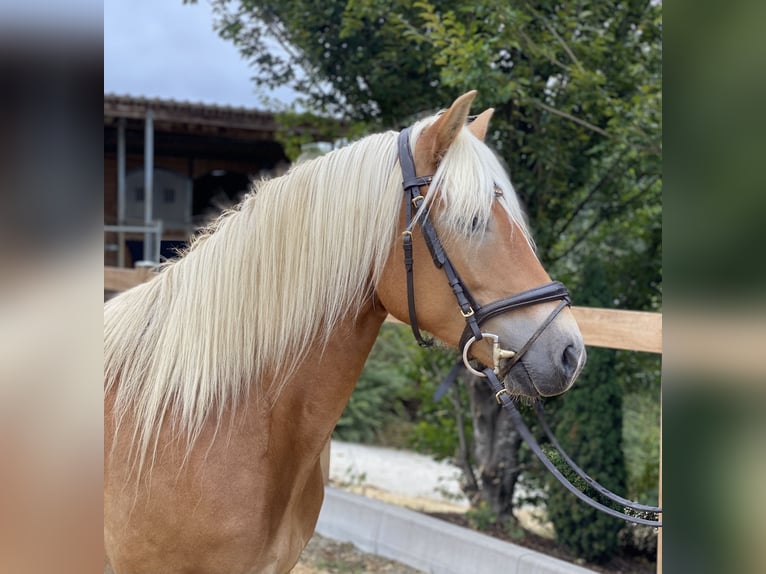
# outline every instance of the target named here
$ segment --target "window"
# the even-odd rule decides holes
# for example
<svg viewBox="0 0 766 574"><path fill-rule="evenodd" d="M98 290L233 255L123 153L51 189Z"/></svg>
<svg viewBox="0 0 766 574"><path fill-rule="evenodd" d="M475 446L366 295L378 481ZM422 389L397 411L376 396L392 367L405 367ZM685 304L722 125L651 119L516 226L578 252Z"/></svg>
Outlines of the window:
<svg viewBox="0 0 766 574"><path fill-rule="evenodd" d="M186 229L191 222L192 196L193 182L189 177L167 169L155 168L153 178L151 220L161 220L165 229ZM133 225L143 225L148 191L145 187L145 173L141 167L130 171L126 175L126 205L125 215L126 223Z"/></svg>

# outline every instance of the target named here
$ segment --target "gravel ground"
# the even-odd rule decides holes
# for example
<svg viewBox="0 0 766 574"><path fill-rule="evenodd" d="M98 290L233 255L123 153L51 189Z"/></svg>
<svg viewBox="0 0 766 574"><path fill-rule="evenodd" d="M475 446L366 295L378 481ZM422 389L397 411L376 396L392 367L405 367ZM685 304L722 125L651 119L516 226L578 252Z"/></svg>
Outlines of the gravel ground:
<svg viewBox="0 0 766 574"><path fill-rule="evenodd" d="M460 468L445 461L436 461L428 456L405 450L341 442L332 440L330 454L330 483L334 486L385 502L427 513L460 513L469 510L469 504L459 487ZM532 506L525 505L516 508L515 514L522 526L538 536L553 538L553 526L545 519L540 510ZM517 484L517 496L531 494L524 491L523 485Z"/></svg>
<svg viewBox="0 0 766 574"><path fill-rule="evenodd" d="M460 488L458 480L462 472L458 467L445 461L437 461L427 456L404 450L342 442L332 440L330 452L330 479L333 484L352 489L368 487L400 496L406 499L420 499L444 504L456 511L468 509L469 505Z"/></svg>
<svg viewBox="0 0 766 574"><path fill-rule="evenodd" d="M339 543L315 534L304 551L299 562L291 572L295 574L359 574L363 573L382 574L416 574L420 572L402 564L376 556L364 553L360 551L350 543Z"/></svg>

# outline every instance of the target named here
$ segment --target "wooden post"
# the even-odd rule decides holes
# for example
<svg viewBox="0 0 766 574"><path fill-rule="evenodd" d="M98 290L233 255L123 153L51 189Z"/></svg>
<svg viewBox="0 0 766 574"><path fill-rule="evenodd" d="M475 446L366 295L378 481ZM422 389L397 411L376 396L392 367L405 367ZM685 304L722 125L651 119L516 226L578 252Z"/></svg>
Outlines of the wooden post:
<svg viewBox="0 0 766 574"><path fill-rule="evenodd" d="M144 225L148 227L152 225L154 216L153 212L154 192L153 188L154 174L154 140L153 111L149 108L146 112L145 123L144 168ZM144 234L144 240L143 259L148 261L153 260L154 251L152 240L160 241L160 237L153 237L151 232L147 231ZM158 261L153 262L158 264Z"/></svg>
<svg viewBox="0 0 766 574"><path fill-rule="evenodd" d="M661 399L660 422L660 450L659 473L659 485L658 506L662 507L663 502L662 497L662 399ZM664 526L658 529L657 554L657 574L662 574L662 554L663 532ZM664 525L664 517L661 515L662 520Z"/></svg>
<svg viewBox="0 0 766 574"><path fill-rule="evenodd" d="M320 455L320 465L322 469L323 481L325 485L329 484L330 460L330 452L331 442L332 441L328 440Z"/></svg>
<svg viewBox="0 0 766 574"><path fill-rule="evenodd" d="M125 135L126 121L124 117L118 120L117 164L117 224L121 226L126 224L126 133ZM118 267L122 268L125 267L125 233L121 231L118 234Z"/></svg>
<svg viewBox="0 0 766 574"><path fill-rule="evenodd" d="M155 273L151 268L126 268L104 267L104 289L110 291L124 291L147 281L153 277Z"/></svg>

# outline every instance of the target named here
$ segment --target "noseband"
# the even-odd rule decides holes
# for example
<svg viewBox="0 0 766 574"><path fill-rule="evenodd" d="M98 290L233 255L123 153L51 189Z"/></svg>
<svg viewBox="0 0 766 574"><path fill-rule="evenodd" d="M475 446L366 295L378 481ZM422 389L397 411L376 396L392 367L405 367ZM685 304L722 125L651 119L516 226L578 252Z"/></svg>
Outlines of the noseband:
<svg viewBox="0 0 766 574"><path fill-rule="evenodd" d="M575 487L546 456L524 422L507 389L498 378L501 361L510 359L507 368L511 369L524 355L564 308L572 304L568 289L562 283L554 281L481 306L477 303L451 263L430 219L427 208L418 217L423 237L436 267L444 270L466 325L459 343L464 367L474 375L486 379L499 405L508 411L520 434L547 469L563 486L584 502L605 513L631 522L652 526L663 525L658 519L648 519L618 511L591 498ZM421 207L425 198L420 189L432 184L433 176L417 176L410 142L411 126L401 131L398 137L398 156L402 171L406 205L405 231L402 233L410 326L415 338L422 347L430 347L434 340L424 338L419 329L415 307L412 238L413 216ZM519 350L502 349L498 335L481 331L481 323L498 315L526 307L553 301L561 301ZM597 492L613 502L638 512L661 514L662 508L643 505L625 499L611 492L582 471L563 450L552 434L544 418L541 405L536 404L536 412L549 439L572 470ZM477 370L470 363L470 348L476 342L486 338L492 340L494 365ZM447 380L455 380L451 373Z"/></svg>

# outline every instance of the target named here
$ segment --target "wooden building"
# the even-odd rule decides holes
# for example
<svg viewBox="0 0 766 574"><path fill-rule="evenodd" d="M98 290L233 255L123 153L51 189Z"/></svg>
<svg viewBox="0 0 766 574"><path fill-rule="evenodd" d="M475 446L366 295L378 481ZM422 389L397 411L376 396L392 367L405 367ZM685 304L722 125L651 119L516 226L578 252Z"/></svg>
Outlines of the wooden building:
<svg viewBox="0 0 766 574"><path fill-rule="evenodd" d="M282 174L289 164L282 147L275 139L276 124L273 114L256 110L114 95L104 95L104 179L105 265L132 266L138 260L156 261L156 254L172 255L174 247L186 242L192 232L224 206L234 204L249 187L252 179Z"/></svg>

